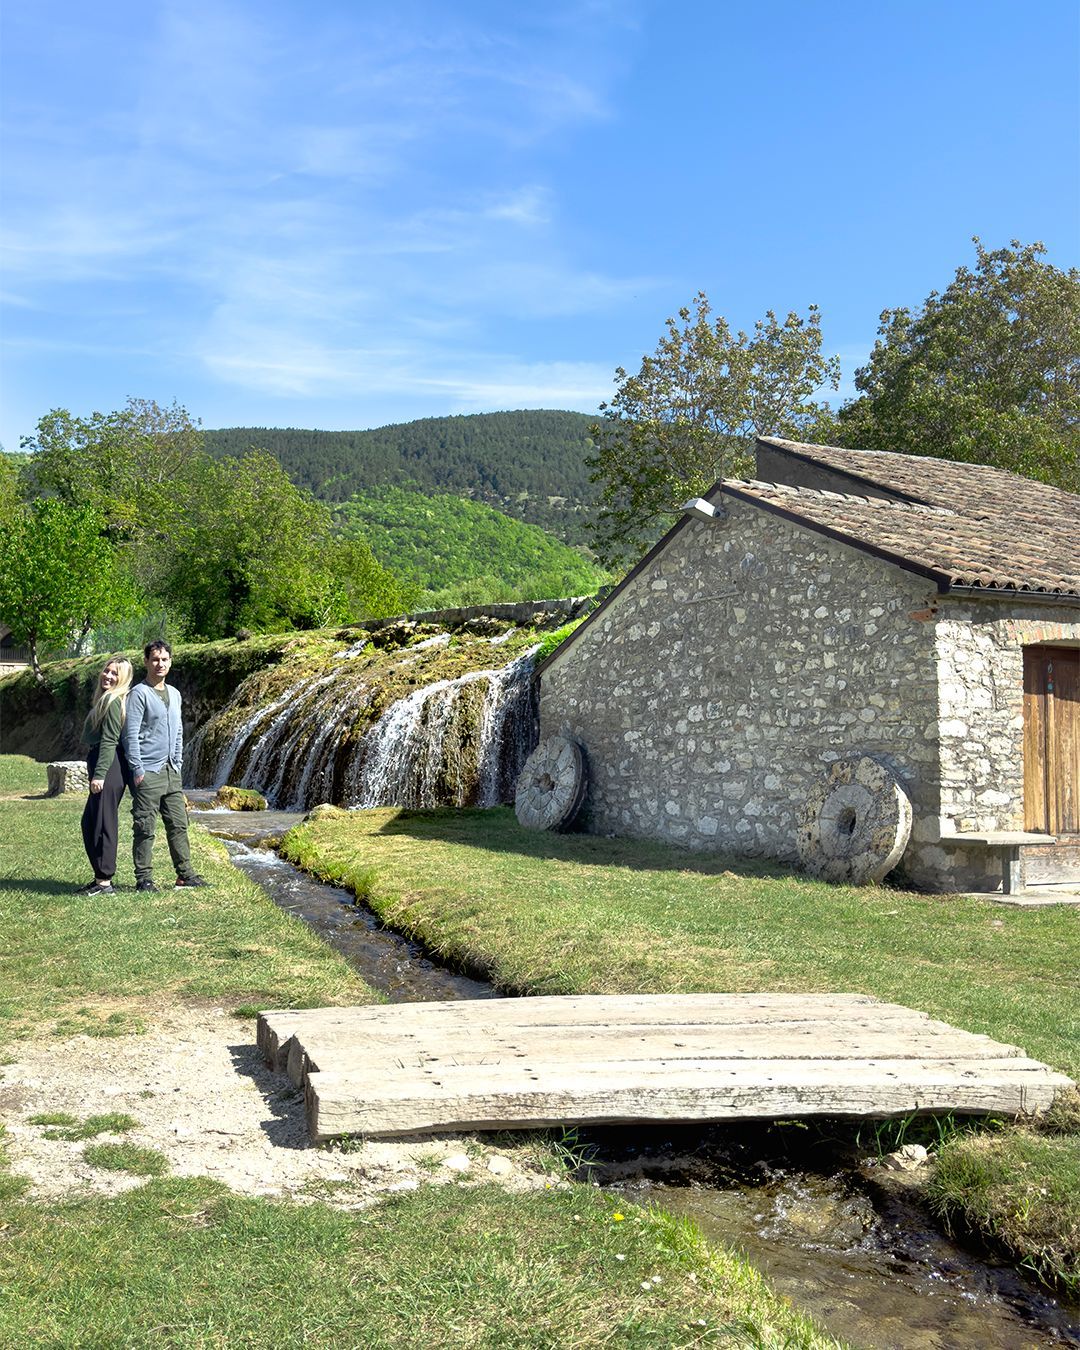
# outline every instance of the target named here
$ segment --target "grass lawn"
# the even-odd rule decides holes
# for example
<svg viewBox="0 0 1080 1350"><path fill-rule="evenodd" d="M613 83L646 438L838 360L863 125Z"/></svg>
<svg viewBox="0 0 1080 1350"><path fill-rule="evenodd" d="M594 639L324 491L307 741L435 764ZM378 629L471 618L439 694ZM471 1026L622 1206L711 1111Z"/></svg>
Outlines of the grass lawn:
<svg viewBox="0 0 1080 1350"><path fill-rule="evenodd" d="M210 1181L162 1176L163 1156L129 1144L98 1142L97 1134L123 1132L127 1118L56 1115L45 1120L61 1139L87 1140L96 1165L152 1178L118 1197L84 1196L57 1202L30 1201L22 1180L5 1165L0 1125L0 1345L206 1347L260 1346L375 1347L751 1346L820 1349L836 1345L774 1295L744 1260L706 1245L692 1225L615 1201L590 1187L554 1182L550 1190L513 1194L492 1185L426 1185L359 1212L239 1196ZM226 861L221 846L194 828L192 851L213 890L145 896L126 888L112 898L89 901L73 891L87 873L78 827L81 798L43 799L44 765L0 756L0 1029L5 1035L136 1034L161 1007L191 999L278 1006L365 1001L373 996L342 961L298 921L286 916ZM130 862L124 857L118 881L131 887Z"/></svg>
<svg viewBox="0 0 1080 1350"><path fill-rule="evenodd" d="M510 810L409 812L387 809L352 813L328 811L291 831L284 842L286 855L318 874L354 889L390 924L411 933L445 958L482 969L507 990L530 993L792 990L862 992L917 1008L967 1029L1022 1046L1027 1052L1080 1079L1080 911L1068 907L1023 911L973 899L829 885L771 866L622 839L524 832ZM997 1239L1046 1277L1080 1289L1080 1175L1064 1159L1080 1157L1080 1122L1064 1110L1047 1136L1015 1127L978 1142L961 1136L944 1146L935 1199L941 1211Z"/></svg>
<svg viewBox="0 0 1080 1350"><path fill-rule="evenodd" d="M196 867L214 884L211 889L183 892L135 893L126 798L122 804L121 849L115 896L88 898L75 893L77 886L92 879L82 846L79 824L82 797L44 798L45 766L19 756L0 756L0 1031L6 1039L43 1031L115 1035L138 1029L143 1016L164 1001L191 998L262 1007L362 1003L376 997L354 972L301 922L285 914L228 862L223 846L198 829L190 831ZM171 886L173 876L162 829L154 847L158 880Z"/></svg>

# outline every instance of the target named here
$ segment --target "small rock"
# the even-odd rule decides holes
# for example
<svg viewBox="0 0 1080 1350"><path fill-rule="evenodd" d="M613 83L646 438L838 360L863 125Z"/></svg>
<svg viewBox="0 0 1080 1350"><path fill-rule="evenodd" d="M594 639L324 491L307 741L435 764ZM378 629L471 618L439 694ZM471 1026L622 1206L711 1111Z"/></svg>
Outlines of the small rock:
<svg viewBox="0 0 1080 1350"><path fill-rule="evenodd" d="M469 1172L472 1167L471 1160L464 1154L455 1154L446 1158L443 1162L443 1166L447 1169L456 1172L462 1173Z"/></svg>
<svg viewBox="0 0 1080 1350"><path fill-rule="evenodd" d="M882 1166L890 1170L901 1171L912 1171L926 1165L929 1159L928 1151L924 1146L917 1144L905 1144L899 1149L886 1155L882 1160Z"/></svg>
<svg viewBox="0 0 1080 1350"><path fill-rule="evenodd" d="M487 1170L494 1175L499 1176L503 1176L511 1174L514 1170L513 1163L506 1156L496 1154L489 1157L487 1161Z"/></svg>

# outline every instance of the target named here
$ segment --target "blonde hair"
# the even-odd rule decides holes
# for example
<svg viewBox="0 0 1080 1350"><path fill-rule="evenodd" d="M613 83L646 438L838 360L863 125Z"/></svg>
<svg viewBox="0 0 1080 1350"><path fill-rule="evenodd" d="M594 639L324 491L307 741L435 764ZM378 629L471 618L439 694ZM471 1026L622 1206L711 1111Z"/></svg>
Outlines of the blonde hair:
<svg viewBox="0 0 1080 1350"><path fill-rule="evenodd" d="M119 699L122 705L122 715L126 715L126 699L131 687L134 673L132 663L124 656L111 656L103 666L102 671L114 664L117 668L117 683L108 690L103 690L99 684L90 708L89 719L91 724L95 729L100 727L110 707Z"/></svg>

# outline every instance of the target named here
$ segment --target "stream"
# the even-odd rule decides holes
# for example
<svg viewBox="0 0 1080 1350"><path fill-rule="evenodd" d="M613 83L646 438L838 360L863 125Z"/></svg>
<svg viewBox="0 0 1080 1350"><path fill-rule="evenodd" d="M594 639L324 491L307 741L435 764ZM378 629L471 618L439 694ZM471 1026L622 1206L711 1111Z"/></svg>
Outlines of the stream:
<svg viewBox="0 0 1080 1350"><path fill-rule="evenodd" d="M629 1200L690 1217L711 1241L742 1251L778 1290L834 1335L866 1350L1021 1350L1080 1345L1080 1309L1066 1307L1002 1263L970 1253L938 1231L901 1182L886 1183L879 1170L866 1165L867 1146L857 1149L853 1129L840 1125L831 1139L817 1129L759 1123L748 1126L624 1127L576 1131L578 1145L591 1160L590 1177ZM261 886L280 907L304 920L392 1002L499 997L490 985L444 969L412 941L388 929L347 891L320 883L260 844L299 821L299 813L273 810L243 813L208 807L213 790L189 791L194 819L225 842L234 864Z"/></svg>

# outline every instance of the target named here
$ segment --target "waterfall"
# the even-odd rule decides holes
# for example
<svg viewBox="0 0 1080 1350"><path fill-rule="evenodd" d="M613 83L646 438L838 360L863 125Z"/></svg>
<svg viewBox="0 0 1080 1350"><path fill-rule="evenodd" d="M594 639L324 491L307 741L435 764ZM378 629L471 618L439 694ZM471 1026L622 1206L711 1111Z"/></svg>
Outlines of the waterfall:
<svg viewBox="0 0 1080 1350"><path fill-rule="evenodd" d="M533 661L532 650L500 670L479 671L424 686L392 705L364 738L349 785L345 804L351 807L390 805L429 807L445 804L491 806L507 799L535 738L535 698L530 679Z"/></svg>
<svg viewBox="0 0 1080 1350"><path fill-rule="evenodd" d="M327 801L346 806L397 805L419 807L443 805L494 805L512 798L516 778L537 737L536 697L531 680L534 648L501 669L485 669L425 684L392 703L373 721L373 705L384 685L385 675L352 659L358 650L337 653L333 668L301 681L278 679L276 691L257 685L239 688L228 706L200 733L191 749L195 782L229 783L259 789L275 807L300 810ZM445 638L409 647L407 659L396 661L397 670L413 663L418 648L442 648Z"/></svg>

